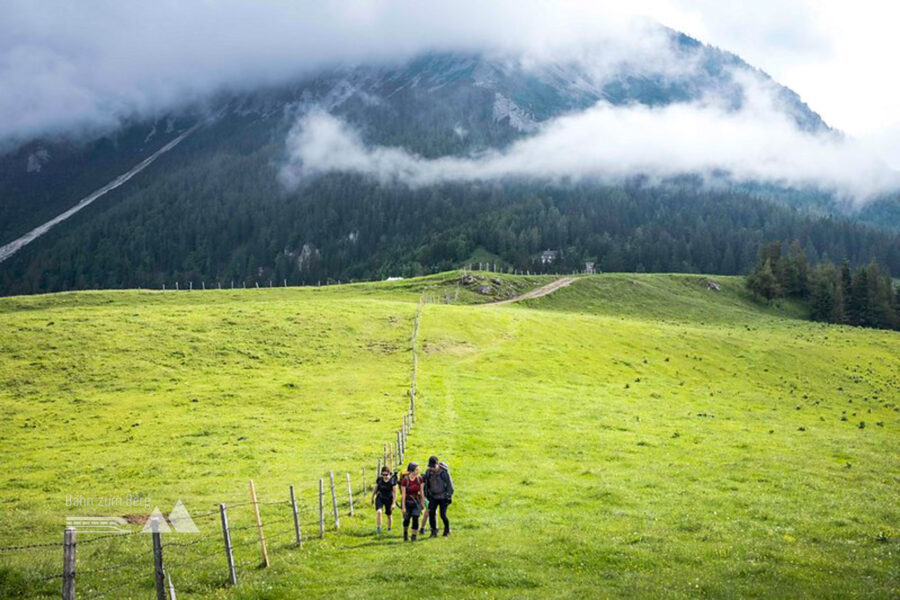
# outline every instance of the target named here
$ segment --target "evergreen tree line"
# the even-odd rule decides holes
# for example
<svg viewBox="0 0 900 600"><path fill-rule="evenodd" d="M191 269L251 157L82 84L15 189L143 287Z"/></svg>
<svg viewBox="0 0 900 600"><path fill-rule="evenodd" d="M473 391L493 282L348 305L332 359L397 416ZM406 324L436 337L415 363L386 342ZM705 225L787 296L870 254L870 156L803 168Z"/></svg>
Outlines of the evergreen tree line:
<svg viewBox="0 0 900 600"><path fill-rule="evenodd" d="M417 276L486 261L506 270L559 273L583 270L585 261L606 272L677 272L734 275L751 271L760 246L772 241L797 239L811 261L848 259L852 266L864 265L874 258L894 272L900 272L900 237L895 232L877 229L844 219L814 216L736 189L712 189L687 177L654 186L638 179L614 185L584 180L574 183L527 180L446 184L415 188L380 183L355 174L334 173L310 179L295 190L285 190L277 176L284 157L284 130L261 128L251 116L224 120L197 132L121 188L111 192L0 265L0 295L97 288L155 288L193 285L251 287L286 281L291 285L381 279L390 276ZM540 261L541 252L557 250L557 260L547 265ZM444 137L423 135L420 144Z"/></svg>
<svg viewBox="0 0 900 600"><path fill-rule="evenodd" d="M846 258L839 266L826 259L812 267L799 242L794 241L787 252L783 252L781 241L767 244L760 249L756 264L746 281L749 290L768 301L778 298L793 298L808 303L812 320L873 328L900 329L900 287L894 287L889 270L881 267L874 258L866 265L853 268Z"/></svg>

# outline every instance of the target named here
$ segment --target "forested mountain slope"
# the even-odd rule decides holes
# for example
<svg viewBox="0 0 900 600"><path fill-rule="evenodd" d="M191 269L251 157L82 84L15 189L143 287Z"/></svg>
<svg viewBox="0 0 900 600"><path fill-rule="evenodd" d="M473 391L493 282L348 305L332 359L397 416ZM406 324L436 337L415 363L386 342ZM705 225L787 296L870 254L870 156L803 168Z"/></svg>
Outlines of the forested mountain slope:
<svg viewBox="0 0 900 600"><path fill-rule="evenodd" d="M102 185L196 122L204 125L147 170L0 265L0 294L97 287L156 286L177 281L288 281L293 283L414 275L457 266L480 257L510 268L539 271L538 254L548 248L561 253L551 270L573 270L592 260L603 270L703 271L730 274L748 270L760 243L776 239L800 239L809 256L864 263L873 258L900 272L900 242L895 232L874 230L834 216L830 198L819 195L799 203L816 211L783 209L770 192L725 185L710 187L691 176L652 182L639 176L623 183L512 181L452 183L415 188L345 173L331 173L286 188L279 176L287 159L285 141L298 118L312 109L326 110L355 128L365 144L402 148L423 158L477 154L529 136L545 121L601 102L655 106L713 98L737 111L746 100L740 79L746 77L774 87L781 108L803 131L829 133L827 125L795 95L733 55L670 31L670 44L679 68L634 62L619 65L615 76L597 74L586 62L574 59L533 65L519 57L476 53L428 53L403 63L337 67L281 86L242 92L224 92L208 101L81 145L40 139L0 158L0 243L12 240ZM891 203L873 210L873 220L890 222Z"/></svg>

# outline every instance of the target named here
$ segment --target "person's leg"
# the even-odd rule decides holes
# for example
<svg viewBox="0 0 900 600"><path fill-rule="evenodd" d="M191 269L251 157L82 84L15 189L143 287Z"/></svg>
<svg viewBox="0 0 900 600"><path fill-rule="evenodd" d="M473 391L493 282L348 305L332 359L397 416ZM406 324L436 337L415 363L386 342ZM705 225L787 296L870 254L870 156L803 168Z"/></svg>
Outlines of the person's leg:
<svg viewBox="0 0 900 600"><path fill-rule="evenodd" d="M389 513L387 516L387 529L390 533L392 530L392 514Z"/></svg>
<svg viewBox="0 0 900 600"><path fill-rule="evenodd" d="M404 532L403 536L405 541L407 541L409 536L408 532L411 518L409 511L404 515L403 522L403 526Z"/></svg>
<svg viewBox="0 0 900 600"><path fill-rule="evenodd" d="M382 519L382 510L377 508L376 513L376 533L379 534L381 533Z"/></svg>
<svg viewBox="0 0 900 600"><path fill-rule="evenodd" d="M436 537L437 528L436 523L436 510L438 501L432 499L429 503L428 519L430 527L431 533L431 537Z"/></svg>
<svg viewBox="0 0 900 600"><path fill-rule="evenodd" d="M420 516L416 515L412 517L412 542L416 541L417 537L417 533L419 525L419 517Z"/></svg>
<svg viewBox="0 0 900 600"><path fill-rule="evenodd" d="M421 527L419 531L420 534L424 535L426 524L427 519L428 519L427 515L429 515L430 511L431 501L426 500L426 505L425 509L426 513L422 517Z"/></svg>
<svg viewBox="0 0 900 600"><path fill-rule="evenodd" d="M440 504L440 515L444 528L443 535L447 537L450 533L450 524L449 520L447 516L447 511L449 504L448 500L443 500Z"/></svg>

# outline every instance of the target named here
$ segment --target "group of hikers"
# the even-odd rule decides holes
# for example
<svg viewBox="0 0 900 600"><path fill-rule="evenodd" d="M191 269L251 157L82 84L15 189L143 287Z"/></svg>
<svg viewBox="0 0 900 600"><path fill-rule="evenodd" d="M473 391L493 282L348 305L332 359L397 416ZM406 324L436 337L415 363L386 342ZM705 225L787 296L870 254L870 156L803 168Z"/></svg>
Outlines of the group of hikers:
<svg viewBox="0 0 900 600"><path fill-rule="evenodd" d="M418 533L424 534L427 521L423 518L420 527L420 516L426 511L432 537L438 537L437 518L439 513L443 526L443 536L450 536L450 524L447 514L448 507L451 503L454 490L448 465L432 455L428 461L428 467L424 474L420 474L419 465L413 461L409 463L406 470L400 473L392 472L388 466L382 467L370 500L376 507L376 534L380 535L382 531L382 514L387 516L387 530L391 532L393 523L392 510L395 505L400 508L403 516L404 541L416 541ZM409 525L412 525L412 533L410 537Z"/></svg>

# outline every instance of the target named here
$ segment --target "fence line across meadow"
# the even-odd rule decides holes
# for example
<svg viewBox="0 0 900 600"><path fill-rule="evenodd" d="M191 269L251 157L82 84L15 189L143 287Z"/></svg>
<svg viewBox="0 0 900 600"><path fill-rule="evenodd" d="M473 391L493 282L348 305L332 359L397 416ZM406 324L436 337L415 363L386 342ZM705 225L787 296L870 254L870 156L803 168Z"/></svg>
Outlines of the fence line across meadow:
<svg viewBox="0 0 900 600"><path fill-rule="evenodd" d="M0 547L0 557L36 552L46 559L48 551L61 568L49 574L20 578L17 585L43 587L56 580L61 587L63 600L121 597L127 587L142 581L147 585L152 575L157 600L176 600L176 587L191 583L188 576L197 574L197 566L208 566L219 560L221 577L210 582L215 586L224 584L236 585L248 568L266 568L270 567L269 550L285 551L301 547L312 538L325 539L328 528L338 532L342 513L353 517L357 507L365 501L371 489L364 466L356 482L348 471L342 479L332 470L318 480L311 503L306 503L292 484L281 500L260 500L253 480L249 481L248 498L218 503L216 508L200 512L190 517L191 523L217 521L216 533L197 534L184 541L166 541L170 525L151 514L143 530L95 535L84 533L79 535L76 527L66 527L61 541ZM411 366L407 408L392 439L383 444L372 483L374 483L384 465L395 471L401 467L406 451L406 444L416 418L417 343L419 326L425 298L423 294L416 308L410 340ZM121 556L120 548L111 548L126 540L148 540L147 544L122 560L111 560L111 556ZM252 507L252 520L236 526L235 509ZM76 595L76 582L101 577L100 585L80 584ZM124 580L112 586L102 585L112 575ZM258 559L241 555L257 545ZM169 518L177 532L183 517ZM103 566L90 567L103 554ZM269 513L263 520L261 507L265 507ZM282 510L276 517L270 513L276 508ZM183 567L185 577L179 579Z"/></svg>
<svg viewBox="0 0 900 600"><path fill-rule="evenodd" d="M172 284L160 283L156 287L143 289L160 289L164 291L195 291L218 290L259 289L297 287L322 287L336 285L380 281L378 280L351 280L332 279L313 281L290 281L286 278L278 279L269 278L261 280L257 279L229 279L223 280L217 279L210 281L208 286L206 280L200 280L196 288L194 280L174 280ZM535 271L507 266L493 262L481 262L463 265L461 269L464 273L477 272L526 276L552 275L556 276L565 275L575 275L581 273L593 273L593 267L589 270L582 271L568 270L551 270Z"/></svg>

